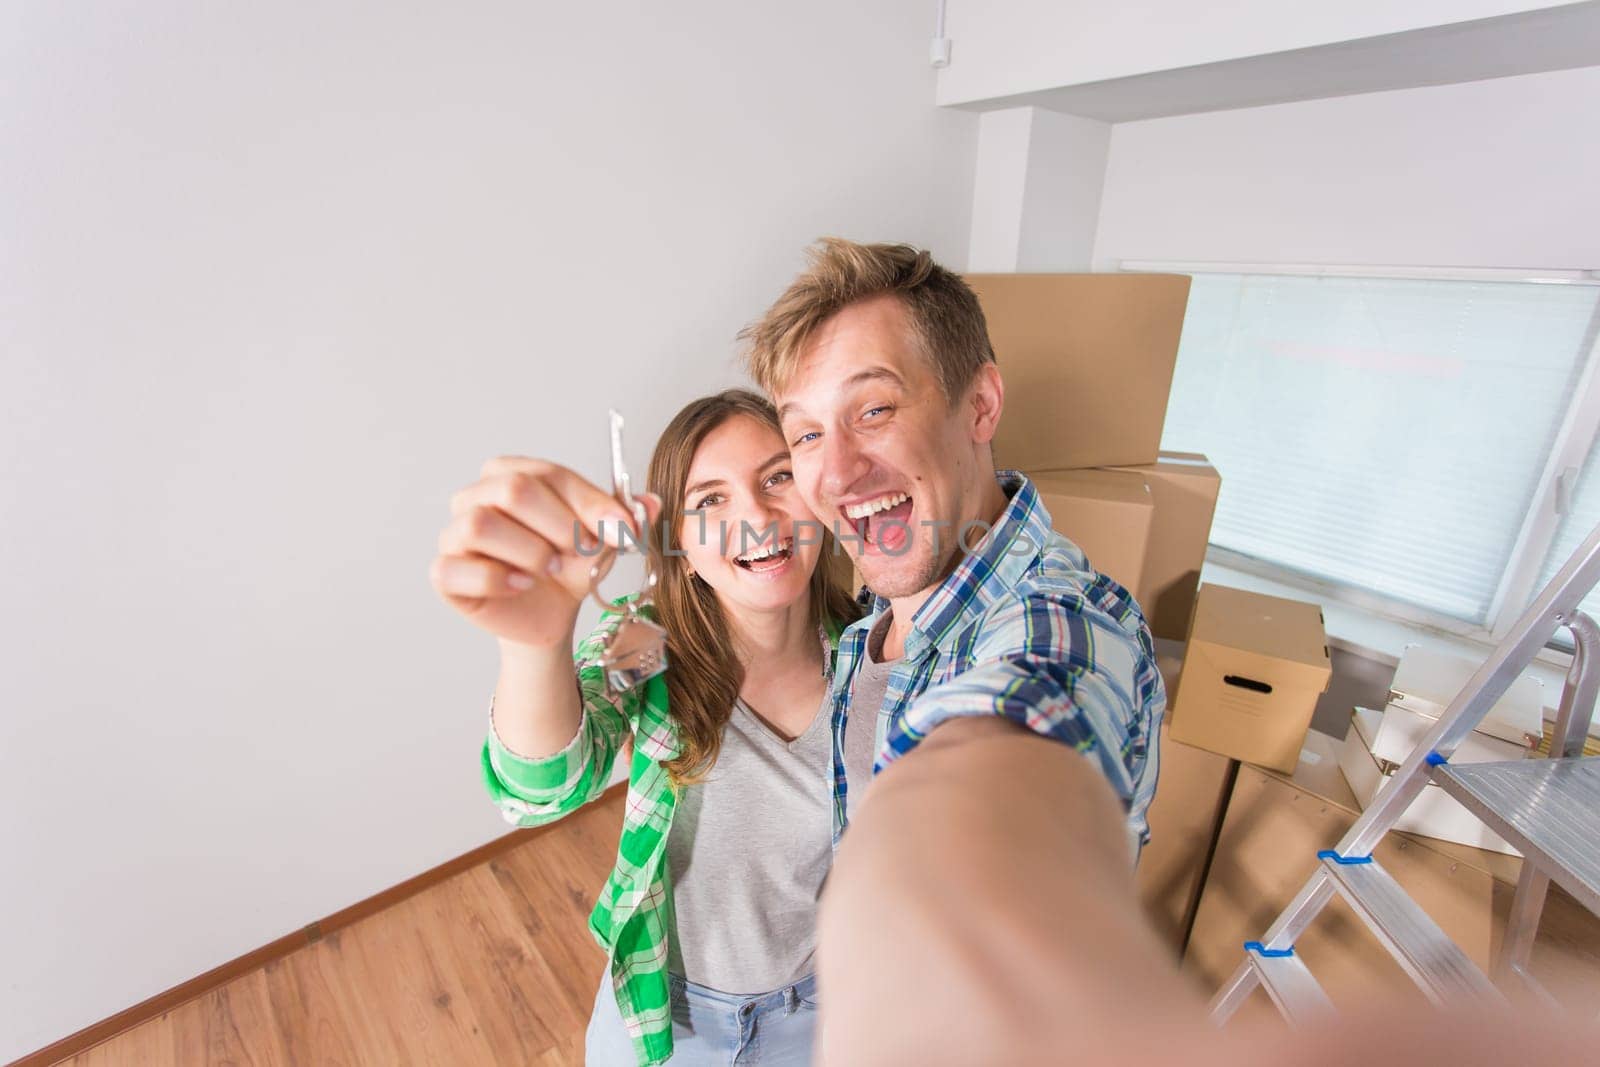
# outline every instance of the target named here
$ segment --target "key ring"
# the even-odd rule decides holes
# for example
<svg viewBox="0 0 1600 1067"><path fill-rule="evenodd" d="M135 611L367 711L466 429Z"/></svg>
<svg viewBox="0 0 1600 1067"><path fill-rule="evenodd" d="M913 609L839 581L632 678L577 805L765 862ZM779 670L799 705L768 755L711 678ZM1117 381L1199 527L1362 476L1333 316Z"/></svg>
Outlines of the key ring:
<svg viewBox="0 0 1600 1067"><path fill-rule="evenodd" d="M590 584L589 595L603 611L612 612L616 611L619 605L606 600L600 592L599 585L608 575L620 553L615 547L607 547L590 570ZM621 606L629 615L638 613L636 609L652 602L652 594L658 583L658 577L652 568L646 571L646 586L635 599L624 602Z"/></svg>

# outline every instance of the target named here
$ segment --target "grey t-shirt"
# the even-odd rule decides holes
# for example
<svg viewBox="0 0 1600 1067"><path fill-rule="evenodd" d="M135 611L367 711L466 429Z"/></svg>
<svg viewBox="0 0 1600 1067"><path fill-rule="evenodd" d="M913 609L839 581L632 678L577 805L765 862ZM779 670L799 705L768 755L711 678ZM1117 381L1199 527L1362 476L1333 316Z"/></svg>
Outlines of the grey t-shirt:
<svg viewBox="0 0 1600 1067"><path fill-rule="evenodd" d="M825 698L812 723L794 741L785 741L739 700L725 729L719 756L704 782L683 789L666 847L675 919L675 935L669 938L669 969L695 983L729 994L764 993L793 983L813 972L817 899L832 858L832 759L831 702Z"/></svg>
<svg viewBox="0 0 1600 1067"><path fill-rule="evenodd" d="M852 818L871 778L875 758L886 732L884 705L891 672L899 660L882 660L882 648L891 616L888 610L874 624L868 636L865 655L858 664L852 684L849 713L846 720L843 750L847 784L846 801L846 817Z"/></svg>

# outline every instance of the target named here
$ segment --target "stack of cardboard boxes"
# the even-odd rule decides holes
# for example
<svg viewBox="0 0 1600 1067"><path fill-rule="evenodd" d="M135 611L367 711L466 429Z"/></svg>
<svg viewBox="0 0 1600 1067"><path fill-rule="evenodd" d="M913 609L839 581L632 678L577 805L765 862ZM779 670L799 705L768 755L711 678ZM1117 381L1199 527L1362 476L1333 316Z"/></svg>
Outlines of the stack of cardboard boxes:
<svg viewBox="0 0 1600 1067"><path fill-rule="evenodd" d="M1176 643L1187 639L1221 479L1203 455L1159 452L1190 282L1187 276L1154 274L1034 275L969 275L966 279L980 299L1006 389L1004 411L994 445L996 465L1022 470L1032 479L1056 529L1082 549L1092 566L1127 588L1141 606L1154 637ZM1151 813L1152 841L1141 858L1137 883L1145 912L1176 954L1192 919L1228 785L1229 759L1169 742L1163 734L1161 783ZM1163 645L1160 663L1171 665L1171 645Z"/></svg>
<svg viewBox="0 0 1600 1067"><path fill-rule="evenodd" d="M1006 389L1004 412L993 447L997 466L1021 470L1033 480L1057 530L1082 548L1093 567L1127 587L1144 610L1154 636L1180 641L1185 638L1221 479L1203 456L1160 452L1160 443L1190 283L1188 276L1157 274L978 274L965 277L981 301Z"/></svg>
<svg viewBox="0 0 1600 1067"><path fill-rule="evenodd" d="M1169 720L1182 726L1162 732L1159 788L1150 813L1151 841L1141 857L1137 881L1143 908L1175 953L1180 953L1197 908L1206 869L1240 759L1293 769L1315 702L1329 675L1319 609L1218 586L1198 586L1221 480L1204 456L1158 452L1190 284L1186 276L1150 274L1099 275L979 275L967 277L983 306L1006 389L1005 409L993 448L998 465L1020 469L1032 479L1057 529L1083 549L1091 564L1135 594L1155 638L1188 643L1181 695L1174 692L1168 669ZM1173 667L1172 645L1159 645L1158 663Z"/></svg>
<svg viewBox="0 0 1600 1067"><path fill-rule="evenodd" d="M983 307L1006 389L1005 407L994 444L996 464L1020 469L1032 479L1057 529L1083 549L1091 564L1133 592L1156 638L1188 642L1180 689L1168 697L1173 741L1286 772L1294 770L1316 702L1332 675L1318 606L1198 582L1221 482L1218 472L1200 455L1158 452L1191 280L1187 276L1160 274L1022 274L967 276Z"/></svg>

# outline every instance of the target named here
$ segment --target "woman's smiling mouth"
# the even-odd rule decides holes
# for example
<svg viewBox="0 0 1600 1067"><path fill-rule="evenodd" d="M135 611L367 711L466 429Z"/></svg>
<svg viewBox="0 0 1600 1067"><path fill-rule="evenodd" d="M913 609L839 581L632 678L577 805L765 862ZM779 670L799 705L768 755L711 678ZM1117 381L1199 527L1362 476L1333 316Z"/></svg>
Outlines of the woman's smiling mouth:
<svg viewBox="0 0 1600 1067"><path fill-rule="evenodd" d="M735 564L748 571L759 574L769 573L782 569L792 559L794 544L792 538L786 538L758 545L749 551L734 557Z"/></svg>

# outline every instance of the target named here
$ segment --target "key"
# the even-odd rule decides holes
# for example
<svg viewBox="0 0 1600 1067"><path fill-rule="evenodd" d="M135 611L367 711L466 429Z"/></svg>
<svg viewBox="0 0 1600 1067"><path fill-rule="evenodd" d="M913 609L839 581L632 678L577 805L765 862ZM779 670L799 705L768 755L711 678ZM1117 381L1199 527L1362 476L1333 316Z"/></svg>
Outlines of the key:
<svg viewBox="0 0 1600 1067"><path fill-rule="evenodd" d="M656 583L656 575L649 571L646 587L623 607L624 615L617 627L605 641L600 662L609 691L614 695L628 691L665 671L668 665L666 631L642 613L652 601L651 593ZM623 417L613 409L609 414L612 479L617 498L634 518L641 532L648 537L648 514L643 502L633 495L624 457L622 439ZM616 610L599 594L599 584L609 571L620 550L607 548L591 569L590 595L607 611ZM625 537L619 539L625 550L627 545Z"/></svg>
<svg viewBox="0 0 1600 1067"><path fill-rule="evenodd" d="M614 409L609 411L609 422L612 475L615 495L635 520L642 532L648 522L647 511L643 503L631 493L631 480L625 466L622 435L624 424L623 416ZM624 548L626 552L626 541L623 540Z"/></svg>

